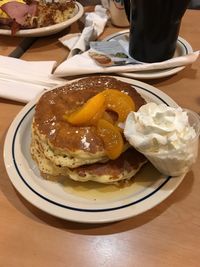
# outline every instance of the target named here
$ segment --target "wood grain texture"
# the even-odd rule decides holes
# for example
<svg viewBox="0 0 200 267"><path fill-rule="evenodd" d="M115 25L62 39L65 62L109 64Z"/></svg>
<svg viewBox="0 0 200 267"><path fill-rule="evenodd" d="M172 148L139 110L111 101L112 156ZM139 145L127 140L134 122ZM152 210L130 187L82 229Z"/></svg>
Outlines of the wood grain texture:
<svg viewBox="0 0 200 267"><path fill-rule="evenodd" d="M0 55L7 56L11 54L19 45L20 47L20 45L24 39L25 38L20 37L16 37L6 36L0 35Z"/></svg>
<svg viewBox="0 0 200 267"><path fill-rule="evenodd" d="M155 267L180 267L184 266L195 267L199 266L200 258L199 250L200 246L200 196L199 192L200 184L200 155L192 170L186 175L182 183L172 195L156 207L136 217L123 221L102 225L91 225L75 223L59 219L47 214L33 206L17 193L11 184L5 170L3 159L2 150L6 132L11 122L23 106L18 103L0 99L0 145L1 149L0 164L0 266L13 267L41 267L45 266L52 267L78 267L82 266L93 267L138 267L142 266ZM169 95L181 106L200 112L200 65L199 60L174 76L157 80L152 80L148 82ZM30 60L56 60L61 61L68 51L60 45L56 36L39 39L31 49L24 54L23 59ZM199 11L188 10L183 19L180 35L190 43L194 49L200 49L200 29L198 23ZM101 38L113 32L122 30L118 28L108 27ZM80 23L75 23L70 28L70 32L77 32L80 28Z"/></svg>

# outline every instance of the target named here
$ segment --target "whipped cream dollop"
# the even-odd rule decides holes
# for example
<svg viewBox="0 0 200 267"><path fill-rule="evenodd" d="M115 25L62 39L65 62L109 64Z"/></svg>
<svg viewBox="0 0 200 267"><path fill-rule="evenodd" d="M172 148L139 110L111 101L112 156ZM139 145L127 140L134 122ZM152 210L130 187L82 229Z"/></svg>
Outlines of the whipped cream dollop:
<svg viewBox="0 0 200 267"><path fill-rule="evenodd" d="M196 147L198 147L198 143L194 143L193 139L198 141L197 134L194 128L190 125L187 112L179 107L178 108L170 107L164 104L148 103L142 106L137 112L131 112L127 117L124 128L124 134L129 143L147 157L154 165L156 167L165 174L174 175L178 175L188 170L190 165L196 160Z"/></svg>
<svg viewBox="0 0 200 267"><path fill-rule="evenodd" d="M180 108L175 108L164 105L164 104L149 103L144 105L136 112L131 112L128 116L125 125L124 133L126 137L130 144L137 148L141 151L150 152L162 152L177 149L181 147L196 136L195 130L189 125L187 113Z"/></svg>

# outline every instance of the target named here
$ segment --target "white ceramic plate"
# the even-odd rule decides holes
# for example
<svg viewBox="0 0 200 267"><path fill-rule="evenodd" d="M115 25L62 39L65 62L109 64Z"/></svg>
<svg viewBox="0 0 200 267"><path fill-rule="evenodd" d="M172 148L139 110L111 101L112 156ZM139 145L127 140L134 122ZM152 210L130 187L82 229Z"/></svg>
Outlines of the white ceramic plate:
<svg viewBox="0 0 200 267"><path fill-rule="evenodd" d="M101 223L117 221L140 214L150 209L158 204L168 197L177 187L181 183L183 176L174 178L165 176L161 174L149 163L144 166L135 177L133 183L126 187L120 188L110 185L103 185L91 182L84 183L80 183L69 180L63 184L45 180L41 177L37 167L30 154L30 146L31 124L37 99L35 99L24 107L11 124L6 137L4 149L4 160L8 175L12 183L22 196L31 203L40 209L52 215L65 219L79 222L90 223ZM140 94L148 101L153 101L157 103L165 103L170 106L178 106L173 100L165 94L157 89L147 84L134 80L121 77L117 77L117 79L125 81L133 85Z"/></svg>
<svg viewBox="0 0 200 267"><path fill-rule="evenodd" d="M173 75L177 73L185 68L185 66L180 66L182 67L176 67L168 69L159 70L143 71L137 72L121 73L117 73L120 75L136 79L155 79L167 77ZM174 56L175 57L179 56L183 56L193 52L193 50L190 44L185 40L179 36L178 39L176 50ZM118 40L122 39L127 41L128 43L129 34L129 30L125 30L108 36L103 40L107 41Z"/></svg>
<svg viewBox="0 0 200 267"><path fill-rule="evenodd" d="M31 29L27 29L19 30L15 35L15 36L28 37L39 37L51 35L59 32L66 28L79 19L80 19L84 12L84 8L83 7L80 3L76 2L75 1L76 6L75 11L75 13L73 17L61 23L60 23L50 26L39 28ZM11 30L4 29L0 29L0 35L6 35L10 36L11 34Z"/></svg>

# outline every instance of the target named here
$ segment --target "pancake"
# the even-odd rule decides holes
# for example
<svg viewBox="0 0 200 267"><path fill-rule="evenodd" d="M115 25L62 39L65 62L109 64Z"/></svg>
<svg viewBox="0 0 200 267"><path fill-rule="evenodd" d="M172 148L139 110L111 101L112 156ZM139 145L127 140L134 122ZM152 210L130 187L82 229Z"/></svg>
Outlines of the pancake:
<svg viewBox="0 0 200 267"><path fill-rule="evenodd" d="M115 89L123 92L129 95L134 101L137 111L145 102L145 101L130 84L120 81L113 77L93 76L91 77L84 78L50 91L43 94L36 106L35 113L32 125L32 138L40 144L40 148L45 158L51 161L54 165L63 167L76 168L83 165L92 164L96 162L105 162L109 160L106 155L103 142L97 134L96 127L92 126L85 127L73 126L63 119L63 115L66 113L70 113L80 107L89 99L100 92L106 89ZM34 150L35 141L32 144L32 150Z"/></svg>
<svg viewBox="0 0 200 267"><path fill-rule="evenodd" d="M106 152L104 148L104 143L97 133L96 126L74 126L63 119L63 115L72 112L82 106L89 99L105 89L115 89L123 92L129 95L133 100L137 110L146 102L130 84L123 82L111 77L95 76L81 79L74 82L52 90L43 94L36 105L35 112L32 124L32 129L31 152L33 159L36 161L41 174L44 178L53 180L58 182L64 179L71 179L76 181L85 182L90 180L101 183L111 184L129 180L136 174L143 164L147 162L146 158L134 149L129 147L127 142L122 153L116 160L111 160L106 156Z"/></svg>
<svg viewBox="0 0 200 267"><path fill-rule="evenodd" d="M35 161L36 161L41 172L41 174L44 178L56 181L62 181L69 178L75 181L83 182L92 181L107 184L115 184L123 180L130 180L139 170L147 161L145 157L134 149L130 148L123 153L115 160L110 160L104 163L96 163L88 165L85 165L75 168L62 167L61 165L55 165L53 162L46 158L41 147L39 142L32 138L31 152Z"/></svg>
<svg viewBox="0 0 200 267"><path fill-rule="evenodd" d="M68 177L76 181L85 182L91 180L97 182L110 184L114 184L120 181L124 180L128 180L132 178L147 161L145 157L133 148L129 148L116 159L114 160L110 160L104 163L93 163L95 164L81 166L77 168L67 170Z"/></svg>

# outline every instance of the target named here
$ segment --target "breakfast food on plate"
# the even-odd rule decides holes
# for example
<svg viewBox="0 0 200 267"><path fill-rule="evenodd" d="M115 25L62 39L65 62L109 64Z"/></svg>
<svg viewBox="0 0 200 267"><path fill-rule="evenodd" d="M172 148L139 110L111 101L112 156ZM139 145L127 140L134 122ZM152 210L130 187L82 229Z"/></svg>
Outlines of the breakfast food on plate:
<svg viewBox="0 0 200 267"><path fill-rule="evenodd" d="M139 151L144 154L161 173L168 175L175 176L183 174L187 172L195 161L197 157L198 147L198 140L200 132L200 120L197 114L191 111L181 109L180 107L176 108L162 104L150 103L145 104L136 112L131 112L127 117L124 132L125 136L131 145L132 145Z"/></svg>
<svg viewBox="0 0 200 267"><path fill-rule="evenodd" d="M141 106L145 104L145 101L130 84L121 81L113 77L93 76L94 77L83 78L53 90L45 92L37 103L32 124L32 132L31 153L33 158L37 163L42 175L53 178L58 181L60 175L78 181L86 181L91 180L103 183L116 183L117 181L130 179L140 168L147 160L143 155L128 145L124 138L123 131L118 125L124 122L128 114L134 110L138 110Z"/></svg>
<svg viewBox="0 0 200 267"><path fill-rule="evenodd" d="M0 28L11 29L13 36L18 30L23 29L39 28L49 26L65 21L73 16L75 11L75 5L74 1L70 1L48 2L41 0L0 0Z"/></svg>

